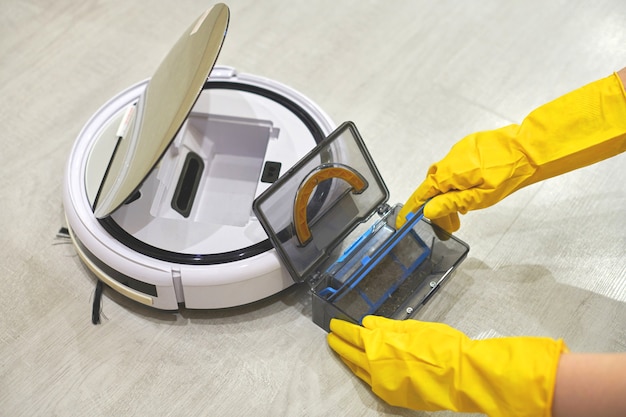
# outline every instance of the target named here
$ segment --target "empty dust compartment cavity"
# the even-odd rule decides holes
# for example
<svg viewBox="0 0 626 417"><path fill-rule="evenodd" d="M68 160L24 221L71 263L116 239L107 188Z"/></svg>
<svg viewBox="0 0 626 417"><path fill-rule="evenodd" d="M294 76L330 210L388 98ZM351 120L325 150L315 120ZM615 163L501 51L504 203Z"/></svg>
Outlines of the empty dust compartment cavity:
<svg viewBox="0 0 626 417"><path fill-rule="evenodd" d="M250 219L251 207L264 165L264 160L268 144L273 132L272 122L263 120L192 112L183 131L180 149L184 159L171 201L171 208L182 216L196 222L244 227Z"/></svg>

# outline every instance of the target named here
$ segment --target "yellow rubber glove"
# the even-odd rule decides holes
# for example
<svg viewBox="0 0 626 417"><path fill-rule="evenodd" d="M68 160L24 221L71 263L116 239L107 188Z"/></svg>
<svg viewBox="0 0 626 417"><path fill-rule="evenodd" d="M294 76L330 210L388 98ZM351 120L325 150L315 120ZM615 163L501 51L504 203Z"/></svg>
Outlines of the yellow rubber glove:
<svg viewBox="0 0 626 417"><path fill-rule="evenodd" d="M355 374L371 386L374 393L391 405L425 411L450 410L464 412L481 412L493 417L539 417L550 416L557 368L560 355L567 349L562 340L533 337L516 337L472 340L459 331L444 324L410 320L398 321L375 316L368 316L363 319L363 327L336 319L331 320L328 342Z"/></svg>
<svg viewBox="0 0 626 417"><path fill-rule="evenodd" d="M626 151L626 95L621 81L616 73L565 95L536 109L527 116L520 125L510 125L496 130L474 133L460 140L443 159L429 168L426 179L414 192L398 215L397 222L398 227L404 224L406 213L414 211L430 199L424 208L424 215L449 232L457 230L460 225L458 214L490 206L522 187L599 161Z"/></svg>

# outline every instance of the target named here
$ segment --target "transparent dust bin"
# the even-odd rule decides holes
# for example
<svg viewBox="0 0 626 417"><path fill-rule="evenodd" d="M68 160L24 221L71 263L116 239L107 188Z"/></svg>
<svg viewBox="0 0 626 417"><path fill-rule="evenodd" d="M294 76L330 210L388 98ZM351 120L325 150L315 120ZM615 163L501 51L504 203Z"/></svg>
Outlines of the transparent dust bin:
<svg viewBox="0 0 626 417"><path fill-rule="evenodd" d="M423 217L422 210L410 214L405 224L399 229L395 228L396 216L401 206L388 206L389 192L353 122L345 122L312 150L254 201L253 210L267 233L284 265L296 282L306 282L312 287L313 303L313 321L328 332L330 320L335 317L358 323L367 315L373 314L398 319L413 317L415 313L448 278L467 255L469 248L467 244L433 225Z"/></svg>

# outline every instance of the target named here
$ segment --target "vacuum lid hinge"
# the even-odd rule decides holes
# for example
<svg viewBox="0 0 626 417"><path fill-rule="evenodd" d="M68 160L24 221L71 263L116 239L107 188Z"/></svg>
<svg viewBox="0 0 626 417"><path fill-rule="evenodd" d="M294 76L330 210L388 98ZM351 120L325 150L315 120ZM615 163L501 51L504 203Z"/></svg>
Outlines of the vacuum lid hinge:
<svg viewBox="0 0 626 417"><path fill-rule="evenodd" d="M234 67L224 66L214 66L209 75L208 79L231 79L237 76L237 72Z"/></svg>
<svg viewBox="0 0 626 417"><path fill-rule="evenodd" d="M322 278L323 274L317 271L311 275L307 280L308 285L309 285L311 289L315 288Z"/></svg>
<svg viewBox="0 0 626 417"><path fill-rule="evenodd" d="M390 212L392 209L392 207L388 204L384 203L377 208L377 211L376 211L379 216L383 217L390 213Z"/></svg>

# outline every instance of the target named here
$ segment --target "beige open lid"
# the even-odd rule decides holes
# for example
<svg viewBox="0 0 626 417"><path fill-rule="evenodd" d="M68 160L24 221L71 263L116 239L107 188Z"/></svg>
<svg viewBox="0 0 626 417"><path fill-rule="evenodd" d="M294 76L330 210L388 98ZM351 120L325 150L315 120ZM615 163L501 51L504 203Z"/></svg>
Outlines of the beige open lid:
<svg viewBox="0 0 626 417"><path fill-rule="evenodd" d="M134 127L120 140L112 158L99 191L94 207L94 213L97 218L107 217L124 203L139 187L161 158L188 116L199 95L208 76L219 54L229 22L229 8L223 4L217 4L200 16L179 39L157 69L137 103Z"/></svg>

